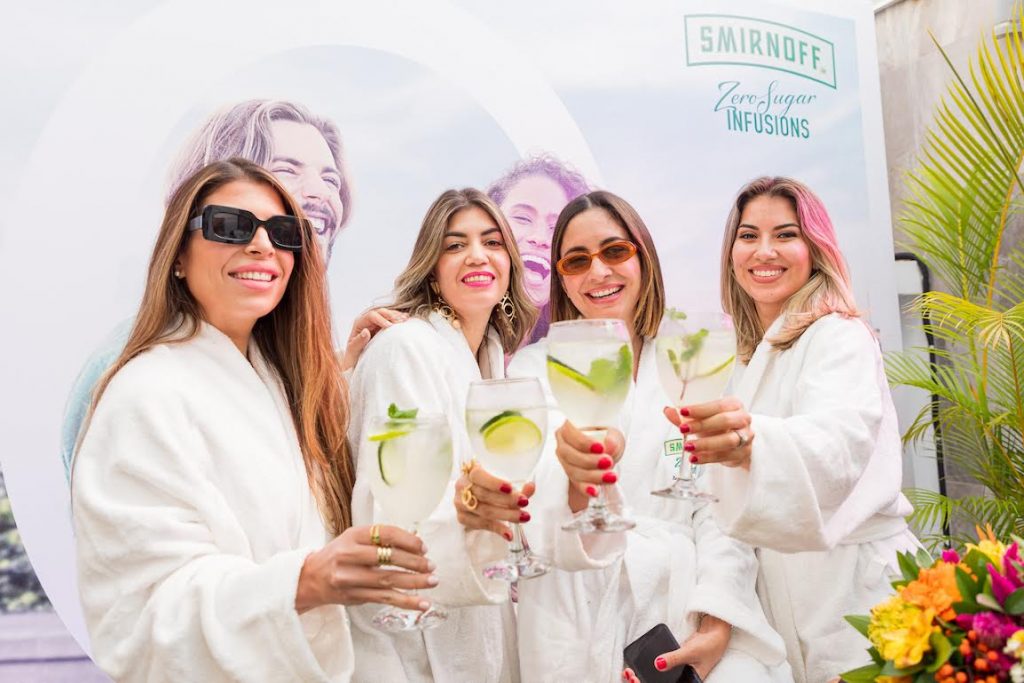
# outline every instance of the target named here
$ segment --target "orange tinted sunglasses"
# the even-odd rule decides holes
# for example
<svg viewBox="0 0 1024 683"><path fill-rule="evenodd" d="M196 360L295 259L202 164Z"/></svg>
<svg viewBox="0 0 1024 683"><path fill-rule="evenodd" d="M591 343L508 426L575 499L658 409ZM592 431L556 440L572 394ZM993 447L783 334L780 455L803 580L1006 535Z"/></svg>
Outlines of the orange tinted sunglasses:
<svg viewBox="0 0 1024 683"><path fill-rule="evenodd" d="M590 269L594 257L598 258L607 265L615 265L626 261L636 255L637 249L635 244L626 240L618 240L606 244L594 253L574 252L567 255L557 261L556 268L563 275L578 275L586 272Z"/></svg>

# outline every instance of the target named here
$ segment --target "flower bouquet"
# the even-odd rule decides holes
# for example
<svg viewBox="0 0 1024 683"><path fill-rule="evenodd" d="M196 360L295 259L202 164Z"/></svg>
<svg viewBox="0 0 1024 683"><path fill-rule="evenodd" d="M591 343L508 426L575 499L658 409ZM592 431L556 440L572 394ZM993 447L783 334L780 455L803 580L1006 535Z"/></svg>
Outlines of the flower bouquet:
<svg viewBox="0 0 1024 683"><path fill-rule="evenodd" d="M1020 547L1024 541L1015 537L1009 547L997 539L989 526L985 531L978 529L979 543L968 543L963 558L955 550L946 550L936 562L924 551L898 555L902 577L893 583L896 594L872 608L870 616L847 616L847 620L870 641L871 664L842 674L841 678L848 683L927 683L1003 682L1024 683L1024 564Z"/></svg>

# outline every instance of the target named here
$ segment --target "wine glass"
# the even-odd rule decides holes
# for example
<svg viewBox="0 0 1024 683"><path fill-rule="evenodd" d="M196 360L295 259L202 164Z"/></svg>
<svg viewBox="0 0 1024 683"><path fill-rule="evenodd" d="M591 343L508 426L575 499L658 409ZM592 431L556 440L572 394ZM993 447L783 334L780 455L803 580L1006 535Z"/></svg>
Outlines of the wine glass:
<svg viewBox="0 0 1024 683"><path fill-rule="evenodd" d="M373 417L370 422L368 440L375 449L376 462L372 468L371 489L385 522L417 532L418 525L432 513L444 496L452 475L452 447L450 427L444 415L415 415L415 411L405 411L405 416ZM425 611L400 609L393 606L384 607L373 618L372 623L382 630L394 632L429 629L447 620L448 615L444 608L433 605Z"/></svg>
<svg viewBox="0 0 1024 683"><path fill-rule="evenodd" d="M736 341L734 332L721 314L699 313L690 315L669 308L664 317L655 342L658 374L663 388L675 408L684 404L696 404L714 400L721 396L731 378L736 356ZM662 497L717 502L717 498L711 493L698 489L695 483L699 465L691 463L685 448L687 435L683 434L676 473L670 486L651 493Z"/></svg>
<svg viewBox="0 0 1024 683"><path fill-rule="evenodd" d="M520 489L530 479L541 454L547 432L547 409L542 384L535 378L479 380L470 384L466 405L467 428L477 459L488 472L507 480ZM514 581L536 577L548 572L550 565L548 560L534 554L530 549L520 523L512 523L513 537L508 556L503 560L484 568L483 573L486 578Z"/></svg>
<svg viewBox="0 0 1024 683"><path fill-rule="evenodd" d="M547 372L551 389L560 407L570 421L595 441L603 442L609 426L617 419L630 388L633 374L633 356L629 331L621 320L589 319L558 322L550 326L547 339ZM609 509L603 484L597 496L589 500L588 507L562 528L583 532L611 532L628 530L636 526L634 521Z"/></svg>

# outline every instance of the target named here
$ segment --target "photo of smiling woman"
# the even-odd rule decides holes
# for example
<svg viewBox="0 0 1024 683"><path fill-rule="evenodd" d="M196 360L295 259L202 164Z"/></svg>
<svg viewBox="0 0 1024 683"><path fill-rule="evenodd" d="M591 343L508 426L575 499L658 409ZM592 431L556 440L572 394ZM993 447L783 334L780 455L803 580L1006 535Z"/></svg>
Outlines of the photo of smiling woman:
<svg viewBox="0 0 1024 683"><path fill-rule="evenodd" d="M726 533L759 548L759 593L770 621L783 636L797 683L826 681L863 663L861 637L842 616L866 612L891 592L887 574L897 569L896 552L917 546L904 518L912 509L901 492L902 450L896 417L877 340L859 315L852 293L848 271L824 204L808 187L793 179L762 177L740 189L727 220L721 255L722 304L734 321L739 357L730 397L666 413L671 421L689 427L695 463L722 463L705 469L707 481L720 502L711 507Z"/></svg>
<svg viewBox="0 0 1024 683"><path fill-rule="evenodd" d="M518 348L536 320L536 310L523 290L522 264L508 225L497 206L482 191L470 189L444 191L427 211L405 270L397 277L390 309L410 315L409 321L382 330L368 343L351 379L352 421L348 436L357 452L358 469L353 499L353 518L358 524L376 521L371 469L378 467L377 444L367 442L371 419L388 414L389 405L448 417L455 461L451 483L439 507L418 527L441 585L423 594L446 606L449 619L430 631L392 634L382 632L371 624L375 609L351 609L354 641L359 654L355 676L356 681L474 681L500 683L519 681L513 611L507 582L482 578L482 567L505 557L507 539L487 532L465 532L457 522L452 502L459 463L469 462L473 456L465 424L466 397L471 381L504 377L504 355ZM524 509L532 492L532 484L518 492L507 482L481 476L476 491L509 521L529 521Z"/></svg>
<svg viewBox="0 0 1024 683"><path fill-rule="evenodd" d="M351 525L354 469L346 441L347 397L334 351L320 248L298 205L271 173L248 161L233 158L206 166L184 181L169 201L150 264L144 296L124 351L100 381L72 470L72 497L81 597L95 661L117 681L350 680L356 659L344 606L373 601L420 608L420 600L395 589L431 586L422 540L400 529L381 526L379 534ZM378 567L379 546L393 546L393 563L410 571L392 572Z"/></svg>
<svg viewBox="0 0 1024 683"><path fill-rule="evenodd" d="M567 203L590 190L587 181L582 175L551 155L540 155L520 161L487 188L487 194L499 207L510 225L523 261L524 284L526 292L532 302L539 310L538 320L527 341L532 343L546 336L550 318L549 302L552 270L551 255L551 239L558 216Z"/></svg>
<svg viewBox="0 0 1024 683"><path fill-rule="evenodd" d="M664 455L666 442L678 438L678 431L665 423L661 408L665 401L657 374L654 339L665 308L665 293L658 256L646 225L630 204L610 192L598 191L576 198L559 214L552 247L558 273L552 293L552 321L610 318L623 321L631 333L635 353L631 388L622 412L621 430L612 428L603 444L592 441L564 418L551 393L547 370L547 342L542 340L519 351L508 368L509 376L538 377L546 387L550 428L560 427L550 439L537 469L531 540L537 553L550 557L560 570L519 583L518 622L523 680L543 682L574 680L611 683L623 680L623 648L659 623L666 623L682 647L651 655L649 666L668 671L689 663L710 683L740 681L790 681L781 640L768 624L755 595L756 560L751 548L720 533L707 508L695 508L691 503L652 496L650 491L671 481L674 461ZM610 500L628 500L637 528L625 532L584 535L562 531L561 526L584 507L600 486L616 486ZM485 528L494 521L489 510L462 511L468 527Z"/></svg>

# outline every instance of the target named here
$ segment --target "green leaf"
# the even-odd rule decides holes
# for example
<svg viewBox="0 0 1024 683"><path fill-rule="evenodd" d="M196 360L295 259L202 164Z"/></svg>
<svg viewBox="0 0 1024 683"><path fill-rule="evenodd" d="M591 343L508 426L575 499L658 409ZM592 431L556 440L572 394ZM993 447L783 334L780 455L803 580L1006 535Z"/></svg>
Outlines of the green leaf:
<svg viewBox="0 0 1024 683"><path fill-rule="evenodd" d="M919 568L912 553L908 551L898 553L898 561L899 567L905 580L909 581L913 581L917 579L919 575Z"/></svg>
<svg viewBox="0 0 1024 683"><path fill-rule="evenodd" d="M1005 612L1003 608L994 597L985 592L980 592L976 598L976 603L980 606L992 611L1001 613Z"/></svg>
<svg viewBox="0 0 1024 683"><path fill-rule="evenodd" d="M404 410L400 410L395 403L391 403L388 408L388 417L393 420L399 420L416 419L418 412L418 408Z"/></svg>
<svg viewBox="0 0 1024 683"><path fill-rule="evenodd" d="M1006 599L1004 605L1005 612L1011 615L1020 615L1024 614L1024 588L1019 588L1010 594Z"/></svg>
<svg viewBox="0 0 1024 683"><path fill-rule="evenodd" d="M953 649L951 643L945 636L938 632L933 632L930 637L930 643L935 655L934 661L925 668L926 672L934 673L948 660L952 653Z"/></svg>
<svg viewBox="0 0 1024 683"><path fill-rule="evenodd" d="M844 617L846 621L852 625L860 634L866 638L868 637L868 629L871 619L869 615L848 615Z"/></svg>
<svg viewBox="0 0 1024 683"><path fill-rule="evenodd" d="M600 358L593 361L586 376L589 381L593 384L597 391L604 393L620 393L628 390L630 380L632 376L633 358L629 344L624 344L619 348L615 362L605 358Z"/></svg>
<svg viewBox="0 0 1024 683"><path fill-rule="evenodd" d="M963 602L972 603L976 602L975 598L980 590L979 583L972 579L968 573L961 567L957 566L955 570L955 581Z"/></svg>
<svg viewBox="0 0 1024 683"><path fill-rule="evenodd" d="M876 664L870 664L841 674L841 680L847 683L873 683L881 673L881 667Z"/></svg>
<svg viewBox="0 0 1024 683"><path fill-rule="evenodd" d="M925 665L921 663L905 669L898 668L892 661L887 661L880 672L881 675L894 676L907 676L912 675L924 669Z"/></svg>

